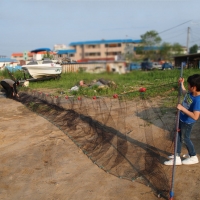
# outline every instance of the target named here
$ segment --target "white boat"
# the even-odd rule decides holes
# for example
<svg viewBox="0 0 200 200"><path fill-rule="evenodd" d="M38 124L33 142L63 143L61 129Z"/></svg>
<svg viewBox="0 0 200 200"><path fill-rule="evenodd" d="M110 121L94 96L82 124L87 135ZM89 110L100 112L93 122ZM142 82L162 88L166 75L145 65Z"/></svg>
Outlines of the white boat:
<svg viewBox="0 0 200 200"><path fill-rule="evenodd" d="M58 77L62 72L62 66L59 64L55 63L55 61L48 58L43 59L45 60L39 60L35 59L31 61L25 65L22 66L22 70L23 69L25 73L29 74L33 79L40 79L45 78ZM37 49L30 52L38 54L36 53L43 51L51 51L51 50L47 48L43 48L41 49ZM36 59L36 56L35 57Z"/></svg>

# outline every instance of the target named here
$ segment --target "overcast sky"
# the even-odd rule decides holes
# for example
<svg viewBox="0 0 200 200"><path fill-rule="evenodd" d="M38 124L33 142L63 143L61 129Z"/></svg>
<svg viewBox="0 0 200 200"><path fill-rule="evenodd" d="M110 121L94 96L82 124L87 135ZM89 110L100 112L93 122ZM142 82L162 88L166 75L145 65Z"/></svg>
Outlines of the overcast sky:
<svg viewBox="0 0 200 200"><path fill-rule="evenodd" d="M0 0L0 55L5 55L9 58L12 53L28 51L38 48L47 47L53 49L54 44L64 44L68 46L71 42L107 39L141 39L140 36L146 32L152 30L157 31L162 39L162 42L168 42L172 44L177 42L184 46L187 44L187 30L190 26L189 42L190 46L196 44L200 45L200 0L120 0L89 0L91 1L83 0Z"/></svg>

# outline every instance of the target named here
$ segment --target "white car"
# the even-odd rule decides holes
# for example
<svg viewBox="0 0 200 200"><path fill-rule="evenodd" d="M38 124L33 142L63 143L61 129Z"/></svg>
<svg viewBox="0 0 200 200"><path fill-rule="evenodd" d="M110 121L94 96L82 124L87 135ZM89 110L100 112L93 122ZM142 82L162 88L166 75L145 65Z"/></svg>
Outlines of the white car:
<svg viewBox="0 0 200 200"><path fill-rule="evenodd" d="M162 69L162 64L161 64L157 62L152 62L152 69Z"/></svg>

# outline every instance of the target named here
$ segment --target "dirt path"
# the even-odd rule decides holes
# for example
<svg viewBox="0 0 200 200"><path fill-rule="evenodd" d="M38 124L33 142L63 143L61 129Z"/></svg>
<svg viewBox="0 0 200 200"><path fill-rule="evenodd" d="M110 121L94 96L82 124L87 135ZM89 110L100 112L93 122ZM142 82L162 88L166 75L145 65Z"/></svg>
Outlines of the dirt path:
<svg viewBox="0 0 200 200"><path fill-rule="evenodd" d="M150 188L142 184L136 182L132 182L118 178L105 172L94 164L63 132L40 116L30 111L20 103L12 100L1 97L0 100L0 200L80 200L122 200L126 200L130 199L135 200L153 200L157 199ZM175 188L175 200L200 200L200 195L199 191L200 183L200 164L187 166L184 165L176 167ZM193 131L192 138L199 158L200 150L200 136L199 134L200 124L198 121Z"/></svg>
<svg viewBox="0 0 200 200"><path fill-rule="evenodd" d="M6 98L0 98L0 199L3 200L87 200L125 200L129 199L136 200L152 200L157 199L149 187L136 182L132 182L118 178L105 172L99 168L85 155L81 151L65 134L56 127L41 117L30 111L20 103ZM194 173L192 168L190 174L199 175Z"/></svg>

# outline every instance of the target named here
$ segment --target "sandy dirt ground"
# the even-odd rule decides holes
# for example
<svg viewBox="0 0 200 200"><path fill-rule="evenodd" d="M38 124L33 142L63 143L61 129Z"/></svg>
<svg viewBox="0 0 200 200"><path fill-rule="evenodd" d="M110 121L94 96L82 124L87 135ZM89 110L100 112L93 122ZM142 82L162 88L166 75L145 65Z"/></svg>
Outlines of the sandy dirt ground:
<svg viewBox="0 0 200 200"><path fill-rule="evenodd" d="M139 183L121 179L107 173L94 164L63 132L45 119L30 111L23 105L19 102L4 98L0 98L0 199L3 200L91 200L153 200L158 199L153 193L151 188ZM200 164L186 166L179 166L176 168L175 191L175 200L196 200L200 199ZM194 130L193 139L199 158L200 148L199 121Z"/></svg>

